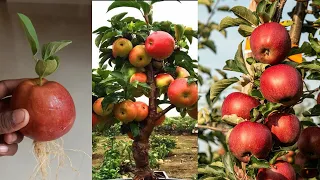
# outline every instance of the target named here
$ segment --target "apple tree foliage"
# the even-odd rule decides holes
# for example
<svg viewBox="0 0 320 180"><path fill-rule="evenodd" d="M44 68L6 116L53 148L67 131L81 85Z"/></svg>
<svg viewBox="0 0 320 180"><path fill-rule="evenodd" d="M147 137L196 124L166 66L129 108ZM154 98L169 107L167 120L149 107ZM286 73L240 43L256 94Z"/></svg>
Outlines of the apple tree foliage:
<svg viewBox="0 0 320 180"><path fill-rule="evenodd" d="M199 179L255 179L259 168L269 168L275 163L277 159L285 157L288 152L297 150L297 144L287 147L273 148L267 159L261 159L251 156L249 163L242 163L234 157L228 149L227 139L228 133L234 126L244 120L235 116L221 117L221 108L217 102L222 101L224 97L220 94L226 89L232 87L239 90L245 89L245 93L258 99L263 103L257 107L251 110L251 121L262 123L267 116L274 112L289 112L297 115L303 128L310 126L319 126L320 104L315 103L316 96L319 92L320 70L320 63L319 59L320 47L320 41L315 37L319 32L319 23L320 1L315 0L313 1L297 2L295 8L287 14L293 19L280 22L283 25L288 29L292 28L296 25L295 16L299 16L296 12L306 12L306 16L313 16L317 19L313 21L304 20L304 15L301 31L291 36L299 39L301 35L307 36L309 41L301 42L299 47L292 47L288 56L302 54L302 62L296 62L287 58L282 64L288 64L296 68L302 75L304 82L304 88L303 95L297 103L291 106L286 107L279 103L273 103L269 102L265 99L260 91L260 77L264 70L271 65L258 62L252 57L246 57L243 48L243 41L239 42L238 49L233 59L227 60L223 70L218 70L222 77L221 79L215 79L210 88L208 94L207 102L210 108L199 109L198 123L199 127L199 138L208 143L213 143L222 147L219 151L213 151L209 145L208 153L199 153L198 161L199 165ZM222 31L230 27L237 27L239 34L244 37L250 36L255 27L261 24L273 21L279 22L283 8L285 1L277 1L271 2L266 0L262 0L257 6L256 10L252 11L246 7L240 6L232 7L229 11L233 13L234 17L228 16L223 18L218 26L220 31ZM228 77L227 71L237 72L243 75L239 77ZM319 163L313 164L312 168L319 171L320 161ZM309 83L313 83L319 86L313 89L309 89ZM300 172L300 168L291 162L297 174ZM199 26L199 32L204 31L207 27ZM308 10L302 8L310 6ZM307 107L305 105L310 102Z"/></svg>
<svg viewBox="0 0 320 180"><path fill-rule="evenodd" d="M145 96L149 98L149 106L151 102L155 107L149 107L149 114L152 111L159 115L154 108L162 104L170 104L167 94L167 92L161 92L155 87L154 76L160 73L170 73L175 79L176 75L176 66L184 67L190 74L188 78L189 83L198 81L198 76L196 72L197 66L197 60L192 59L188 54L189 46L197 35L196 31L181 24L175 24L169 21L153 22L153 11L152 6L156 3L164 3L158 0L146 1L134 1L115 1L107 8L107 13L117 8L127 7L135 9L141 13L141 17L132 17L126 11L113 16L108 21L112 26L103 26L92 32L97 35L95 43L100 53L99 58L100 58L99 67L92 70L92 81L93 95L105 98L102 102L102 108L105 109L110 104L116 104L126 100L136 101L135 93L137 90L142 91ZM164 60L160 66L155 64L155 59L144 68L139 68L138 71L143 72L148 76L148 81L144 83L136 81L130 83L130 78L135 71L133 66L129 62L128 57L123 58L119 57L113 57L112 52L112 45L114 41L121 37L130 40L133 46L144 44L148 36L155 31L164 31L170 34L175 39L175 49L171 56ZM139 141L139 136L142 136L144 132L143 129L149 124L144 121L138 122L134 121L127 123L122 123L115 119L112 114L113 123L121 123L121 132L124 134L131 132L136 142ZM183 118L186 114L188 108L176 108ZM100 124L97 128L100 132L109 127ZM172 105L162 111L166 112L175 107Z"/></svg>

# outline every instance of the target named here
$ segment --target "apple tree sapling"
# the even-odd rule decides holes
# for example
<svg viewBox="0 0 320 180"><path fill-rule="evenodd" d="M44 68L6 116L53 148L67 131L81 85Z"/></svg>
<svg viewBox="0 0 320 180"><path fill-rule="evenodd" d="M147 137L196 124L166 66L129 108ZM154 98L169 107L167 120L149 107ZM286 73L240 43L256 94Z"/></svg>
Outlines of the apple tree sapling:
<svg viewBox="0 0 320 180"><path fill-rule="evenodd" d="M135 164L134 180L157 178L149 166L149 138L155 127L161 125L165 120L165 114L169 111L175 108L183 117L191 110L196 111L196 106L198 99L198 91L197 86L198 76L196 72L197 65L197 61L192 59L188 54L189 46L196 35L196 31L179 24L174 24L168 21L157 22L153 22L152 7L154 3L167 3L154 1L150 2L144 1L133 1L129 3L120 1L115 1L108 7L108 12L115 8L130 7L140 10L142 17L129 17L127 11L113 16L110 20L111 26L103 26L94 31L97 36L95 41L100 53L100 58L99 67L93 70L93 95L100 97L105 97L101 103L102 107L105 111L110 104L115 104L111 116L121 122L121 132L128 135L133 140L132 149ZM136 99L143 96L148 97L148 103L142 102ZM167 107L163 109L159 105L166 105ZM99 167L95 170L99 173Z"/></svg>

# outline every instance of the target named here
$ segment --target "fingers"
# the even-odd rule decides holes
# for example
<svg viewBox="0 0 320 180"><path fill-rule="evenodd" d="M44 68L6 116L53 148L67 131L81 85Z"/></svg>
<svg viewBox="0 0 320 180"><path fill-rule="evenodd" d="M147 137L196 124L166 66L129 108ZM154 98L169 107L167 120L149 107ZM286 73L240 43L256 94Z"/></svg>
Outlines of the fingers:
<svg viewBox="0 0 320 180"><path fill-rule="evenodd" d="M15 133L4 134L4 141L6 144L10 144L19 143L22 141L24 136L19 132L15 132Z"/></svg>
<svg viewBox="0 0 320 180"><path fill-rule="evenodd" d="M16 109L18 110L11 111L7 111L0 113L0 134L5 134L12 133L19 130L27 125L29 121L29 113L24 109Z"/></svg>
<svg viewBox="0 0 320 180"><path fill-rule="evenodd" d="M17 152L18 148L18 144L8 144L10 145L4 144L0 144L0 156L12 156Z"/></svg>
<svg viewBox="0 0 320 180"><path fill-rule="evenodd" d="M2 112L10 110L10 103L11 97L7 97L1 100L0 101L0 112Z"/></svg>
<svg viewBox="0 0 320 180"><path fill-rule="evenodd" d="M12 94L12 92L21 82L25 80L26 79L15 79L13 80L8 80L0 81L0 99L1 99L11 94Z"/></svg>

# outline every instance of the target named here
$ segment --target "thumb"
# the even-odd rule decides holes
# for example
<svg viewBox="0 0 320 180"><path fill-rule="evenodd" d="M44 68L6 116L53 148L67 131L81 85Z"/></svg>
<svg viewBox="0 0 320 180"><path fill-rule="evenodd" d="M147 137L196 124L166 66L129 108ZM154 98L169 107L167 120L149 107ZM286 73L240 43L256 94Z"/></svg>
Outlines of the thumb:
<svg viewBox="0 0 320 180"><path fill-rule="evenodd" d="M0 134L5 134L15 132L19 130L27 125L29 121L29 114L27 110L23 109L17 109L13 111L7 111L0 113Z"/></svg>

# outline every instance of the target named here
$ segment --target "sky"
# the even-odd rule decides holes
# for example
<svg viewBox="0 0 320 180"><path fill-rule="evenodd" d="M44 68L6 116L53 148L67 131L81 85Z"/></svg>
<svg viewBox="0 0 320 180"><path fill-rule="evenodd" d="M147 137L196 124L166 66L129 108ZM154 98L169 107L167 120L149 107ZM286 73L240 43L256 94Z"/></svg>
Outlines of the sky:
<svg viewBox="0 0 320 180"><path fill-rule="evenodd" d="M237 32L237 27L227 28L227 39L223 35L216 31L212 33L210 37L215 43L217 47L217 54L215 54L210 50L207 49L203 50L199 50L200 64L205 66L211 68L213 75L220 75L213 69L221 69L225 66L225 61L229 59L233 59L238 47L239 43L245 39ZM249 0L245 1L241 0L220 0L218 7L226 5L230 7L239 5L247 7L249 6ZM224 12L218 11L212 17L211 21L218 23L226 16L236 17L230 12ZM206 22L209 16L209 14L206 7L200 4L198 12L199 21ZM287 14L295 5L296 1L287 1L285 6L283 15L282 20L289 20L290 18ZM206 151L207 149L206 144L199 141L199 151ZM316 82L309 81L308 83L311 89L316 87L320 85L319 82L315 83ZM232 76L240 77L241 73L235 73L226 71L229 77L234 77ZM307 33L301 35L300 45L305 41L307 41ZM203 97L199 103L199 108L207 106ZM232 89L227 89L222 93L223 97L232 92ZM204 85L200 91L204 93L208 91L209 87ZM314 16L310 15L305 18L309 20L314 20ZM202 96L204 94L198 93ZM316 37L319 35L317 33Z"/></svg>
<svg viewBox="0 0 320 180"><path fill-rule="evenodd" d="M180 24L197 29L198 23L198 16L197 18L198 10L198 6L197 1L193 1L189 2L183 1L180 3L176 1L167 1L163 2L158 2L153 5L153 21L170 21L176 24ZM128 12L127 16L132 16L144 20L139 10L132 8L117 8L110 11L106 13L108 8L113 1L92 1L92 5L94 10L92 13L92 29L93 31L102 26L110 26L110 23L106 21L113 16L122 12ZM98 48L95 46L94 41L97 35L93 34L92 37L92 67L97 69L99 61L99 53ZM193 39L193 43L190 45L189 54L192 59L197 59L198 55L198 46L197 39ZM168 116L179 116L179 113L174 109L165 114ZM136 100L142 101L147 103L147 97L141 97ZM168 105L162 105L161 108L164 109Z"/></svg>

